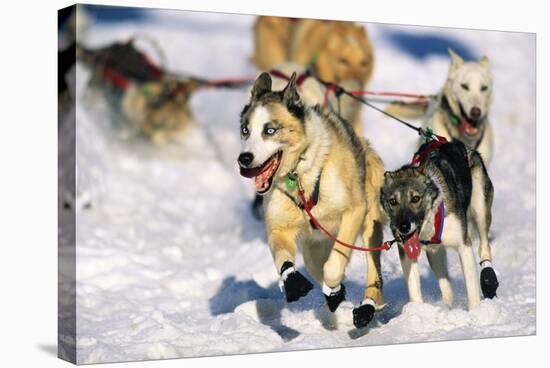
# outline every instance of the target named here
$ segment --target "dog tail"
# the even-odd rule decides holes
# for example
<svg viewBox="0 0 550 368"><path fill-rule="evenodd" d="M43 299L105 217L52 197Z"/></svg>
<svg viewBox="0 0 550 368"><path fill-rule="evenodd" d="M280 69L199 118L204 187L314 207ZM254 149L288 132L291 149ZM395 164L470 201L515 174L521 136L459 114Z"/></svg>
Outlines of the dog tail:
<svg viewBox="0 0 550 368"><path fill-rule="evenodd" d="M428 109L428 105L416 102L393 101L386 107L385 112L400 118L411 119L417 119L421 118L427 114Z"/></svg>

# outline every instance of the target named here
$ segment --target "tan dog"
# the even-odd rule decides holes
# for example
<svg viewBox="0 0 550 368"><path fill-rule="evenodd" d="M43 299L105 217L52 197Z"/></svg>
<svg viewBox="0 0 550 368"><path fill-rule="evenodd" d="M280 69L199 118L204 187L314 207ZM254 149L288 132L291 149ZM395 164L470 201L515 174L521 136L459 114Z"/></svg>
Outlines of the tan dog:
<svg viewBox="0 0 550 368"><path fill-rule="evenodd" d="M289 60L289 47L291 40L292 31L295 24L299 19L281 17L265 16L259 16L254 25L254 53L250 59L261 71L268 71L277 65Z"/></svg>
<svg viewBox="0 0 550 368"><path fill-rule="evenodd" d="M250 102L244 108L241 117L241 152L238 159L241 175L255 179L256 192L266 198L263 203L268 241L278 273L288 302L293 302L306 295L314 286L294 267L297 247L301 245L305 265L309 273L321 284L329 309L334 312L345 297L344 275L352 250L335 242L311 224L306 212L302 209L296 185L289 184L289 180L297 183L311 203L315 203L312 212L322 225L340 240L349 243L355 242L358 235L362 232L364 244L377 247L382 241L382 226L379 195L383 182L383 163L366 140L358 137L347 123L335 114L322 112L319 106L312 108L304 104L295 86L296 76L295 72L283 91L273 91L272 79L268 73L262 73L257 79L251 92ZM365 327L372 318L377 307L384 304L379 252L366 252L368 270L364 302L353 310L355 327Z"/></svg>
<svg viewBox="0 0 550 368"><path fill-rule="evenodd" d="M254 26L255 48L252 60L260 70L268 71L285 61L290 61L306 67L314 60L317 75L324 80L340 83L347 81L354 81L361 90L371 78L374 66L374 59L373 50L365 27L349 22L269 17L258 17ZM362 133L360 121L360 108L350 120L357 133Z"/></svg>

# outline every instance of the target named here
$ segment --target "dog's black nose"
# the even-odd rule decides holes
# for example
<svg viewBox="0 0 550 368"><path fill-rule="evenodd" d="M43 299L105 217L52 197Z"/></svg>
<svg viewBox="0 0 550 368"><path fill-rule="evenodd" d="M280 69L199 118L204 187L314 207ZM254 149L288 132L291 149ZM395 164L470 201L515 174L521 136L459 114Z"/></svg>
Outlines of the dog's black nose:
<svg viewBox="0 0 550 368"><path fill-rule="evenodd" d="M411 226L409 222L403 222L405 223L401 223L398 228L400 232L400 233L404 234L408 234L411 228Z"/></svg>
<svg viewBox="0 0 550 368"><path fill-rule="evenodd" d="M470 114L472 118L476 118L476 119L480 117L481 113L481 109L478 107L472 107Z"/></svg>
<svg viewBox="0 0 550 368"><path fill-rule="evenodd" d="M252 153L248 152L243 152L245 153L241 153L238 158L238 163L243 167L247 167L251 164L254 159L254 155Z"/></svg>

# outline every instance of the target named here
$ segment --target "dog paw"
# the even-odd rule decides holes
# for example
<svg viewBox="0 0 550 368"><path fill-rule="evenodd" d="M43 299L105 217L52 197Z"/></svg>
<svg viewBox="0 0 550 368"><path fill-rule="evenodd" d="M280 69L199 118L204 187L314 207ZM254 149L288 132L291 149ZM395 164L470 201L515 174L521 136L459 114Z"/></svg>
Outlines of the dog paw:
<svg viewBox="0 0 550 368"><path fill-rule="evenodd" d="M290 262L285 262L281 268L281 277L287 302L292 302L296 301L302 297L307 295L313 288L313 284L299 272L295 270L294 265Z"/></svg>
<svg viewBox="0 0 550 368"><path fill-rule="evenodd" d="M367 326L369 322L373 319L375 311L375 306L371 303L367 302L353 309L353 323L356 328L363 328Z"/></svg>
<svg viewBox="0 0 550 368"><path fill-rule="evenodd" d="M491 299L497 296L496 291L499 285L499 283L495 272L490 264L482 268L480 275L480 283L482 292L484 297Z"/></svg>
<svg viewBox="0 0 550 368"><path fill-rule="evenodd" d="M340 284L337 288L331 288L324 284L323 285L323 294L325 295L325 299L328 307L331 312L335 312L341 302L345 300L346 290L344 284Z"/></svg>
<svg viewBox="0 0 550 368"><path fill-rule="evenodd" d="M263 205L263 197L259 195L256 195L251 205L251 211L254 218L259 221L263 220L264 216Z"/></svg>

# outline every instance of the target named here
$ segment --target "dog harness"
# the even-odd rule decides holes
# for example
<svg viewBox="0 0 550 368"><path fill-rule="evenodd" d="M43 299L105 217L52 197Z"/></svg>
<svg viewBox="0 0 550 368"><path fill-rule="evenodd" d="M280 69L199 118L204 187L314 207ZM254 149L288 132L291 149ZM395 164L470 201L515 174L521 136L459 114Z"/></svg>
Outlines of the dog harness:
<svg viewBox="0 0 550 368"><path fill-rule="evenodd" d="M444 202L442 200L434 219L434 233L430 240L422 240L418 239L418 234L415 234L405 241L402 248L409 259L416 260L421 252L421 245L437 244L441 244L441 238L443 230L445 214ZM413 156L411 165L418 168L428 157L431 152L448 143L447 139L440 136L434 135L435 139L422 145L418 151Z"/></svg>
<svg viewBox="0 0 550 368"><path fill-rule="evenodd" d="M306 71L297 76L295 81L296 85L296 86L300 87L309 76L309 73ZM285 79L283 80L290 81L290 77L278 70L274 69L268 73L278 78Z"/></svg>
<svg viewBox="0 0 550 368"><path fill-rule="evenodd" d="M149 59L146 55L135 48L132 41L124 43L116 43L110 46L94 51L89 51L95 63L101 66L101 76L104 80L109 82L116 88L121 91L125 91L131 81L143 82L160 80L165 74L163 70Z"/></svg>
<svg viewBox="0 0 550 368"><path fill-rule="evenodd" d="M432 244L440 244L444 225L445 212L444 205L444 201L442 201L435 216L434 223L434 234L430 240L420 240L421 243L425 245Z"/></svg>

